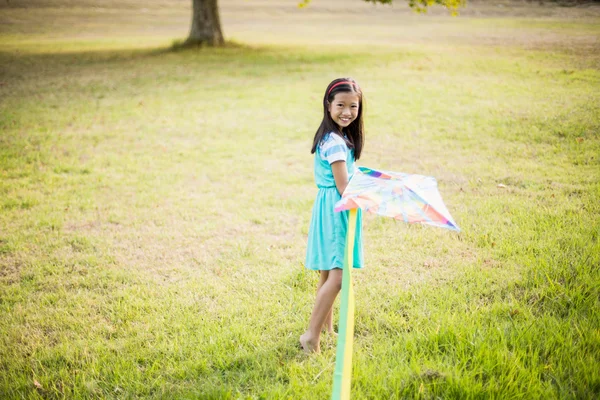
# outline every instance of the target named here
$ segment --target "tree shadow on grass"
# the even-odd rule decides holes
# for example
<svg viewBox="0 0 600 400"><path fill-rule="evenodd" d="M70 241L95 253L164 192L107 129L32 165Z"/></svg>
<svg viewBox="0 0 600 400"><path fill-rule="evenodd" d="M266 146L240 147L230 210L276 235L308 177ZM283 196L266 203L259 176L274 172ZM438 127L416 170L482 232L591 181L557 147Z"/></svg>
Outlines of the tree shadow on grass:
<svg viewBox="0 0 600 400"><path fill-rule="evenodd" d="M246 44L231 40L226 41L223 46L212 46L204 44L186 44L184 40L174 40L169 47L157 50L158 53L162 54L175 52L188 51L196 51L222 49L235 49L247 51L254 51L267 48L264 46L259 46Z"/></svg>
<svg viewBox="0 0 600 400"><path fill-rule="evenodd" d="M83 69L100 67L104 72L106 67L125 70L134 68L138 65L186 64L199 66L206 65L216 65L235 62L256 67L287 69L306 64L325 64L335 62L338 56L324 51L322 54L306 50L272 46L255 46L231 41L220 47L198 46L187 47L176 41L171 46L147 49L111 49L92 50L80 49L60 51L28 50L0 51L0 63L5 67L0 70L0 80L4 86L9 86L11 80L36 80L43 78L66 75L72 72L79 72Z"/></svg>

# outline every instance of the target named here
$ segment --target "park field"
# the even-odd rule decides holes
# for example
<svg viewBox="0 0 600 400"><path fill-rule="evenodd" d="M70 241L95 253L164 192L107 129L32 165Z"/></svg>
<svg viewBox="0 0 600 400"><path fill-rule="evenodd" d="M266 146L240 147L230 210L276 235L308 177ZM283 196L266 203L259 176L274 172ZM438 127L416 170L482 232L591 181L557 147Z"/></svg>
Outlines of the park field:
<svg viewBox="0 0 600 400"><path fill-rule="evenodd" d="M326 85L335 77L354 76L365 92L366 142L360 166L435 176L447 207L462 230L458 233L367 215L363 219L365 268L354 273L356 304L352 399L591 399L600 397L600 6L591 3L569 8L535 2L472 2L455 17L439 7L419 16L398 0L392 7L347 0L313 0L308 8L298 9L298 0L220 0L224 34L229 41L224 48L180 49L190 25L191 1L11 0L0 4L0 399L106 398L215 399L325 399L331 394L336 338L324 335L321 354L305 355L298 347L298 336L307 328L318 276L303 267L312 204L315 194L310 146L322 116L321 101Z"/></svg>

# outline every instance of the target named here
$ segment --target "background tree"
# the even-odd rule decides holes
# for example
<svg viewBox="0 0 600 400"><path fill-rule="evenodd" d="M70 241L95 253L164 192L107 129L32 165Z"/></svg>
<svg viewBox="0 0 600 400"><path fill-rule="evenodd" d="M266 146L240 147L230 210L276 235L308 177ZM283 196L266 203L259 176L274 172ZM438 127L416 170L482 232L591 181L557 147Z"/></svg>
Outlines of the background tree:
<svg viewBox="0 0 600 400"><path fill-rule="evenodd" d="M193 0L192 22L189 36L184 44L187 45L198 45L220 46L224 44L218 7L218 0ZM406 0L411 8L418 12L426 12L427 8L432 5L437 4L444 6L454 15L456 14L458 7L463 6L466 0ZM373 3L391 4L394 0L362 0ZM309 4L311 0L300 0L299 7L303 7Z"/></svg>
<svg viewBox="0 0 600 400"><path fill-rule="evenodd" d="M222 32L218 7L217 0L193 0L192 22L189 36L184 45L202 45L219 46L224 44L224 40Z"/></svg>

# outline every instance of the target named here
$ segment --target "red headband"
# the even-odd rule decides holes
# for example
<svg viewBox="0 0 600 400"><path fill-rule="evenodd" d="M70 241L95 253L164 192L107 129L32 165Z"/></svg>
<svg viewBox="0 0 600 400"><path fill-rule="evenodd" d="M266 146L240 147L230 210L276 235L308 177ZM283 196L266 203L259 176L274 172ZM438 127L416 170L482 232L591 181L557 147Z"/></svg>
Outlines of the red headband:
<svg viewBox="0 0 600 400"><path fill-rule="evenodd" d="M356 85L357 86L354 82L346 81L341 81L331 86L327 94L327 98L328 97L333 89L334 88L342 84Z"/></svg>

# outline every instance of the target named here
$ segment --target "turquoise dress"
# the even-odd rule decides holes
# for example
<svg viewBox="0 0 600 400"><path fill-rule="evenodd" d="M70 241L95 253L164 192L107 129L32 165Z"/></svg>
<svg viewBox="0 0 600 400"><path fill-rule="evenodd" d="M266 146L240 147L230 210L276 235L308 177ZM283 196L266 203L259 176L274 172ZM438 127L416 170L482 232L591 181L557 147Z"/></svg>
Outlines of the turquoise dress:
<svg viewBox="0 0 600 400"><path fill-rule="evenodd" d="M313 208L309 231L306 259L306 268L314 270L330 270L336 268L343 268L345 248L349 211L335 212L334 207L341 197L336 188L331 165L335 161L345 160L349 178L354 174L355 169L354 150L347 147L345 140L335 133L328 133L316 149L314 160L314 175L318 191ZM362 268L363 264L361 213L360 208L357 213L357 224L354 247L353 268Z"/></svg>

